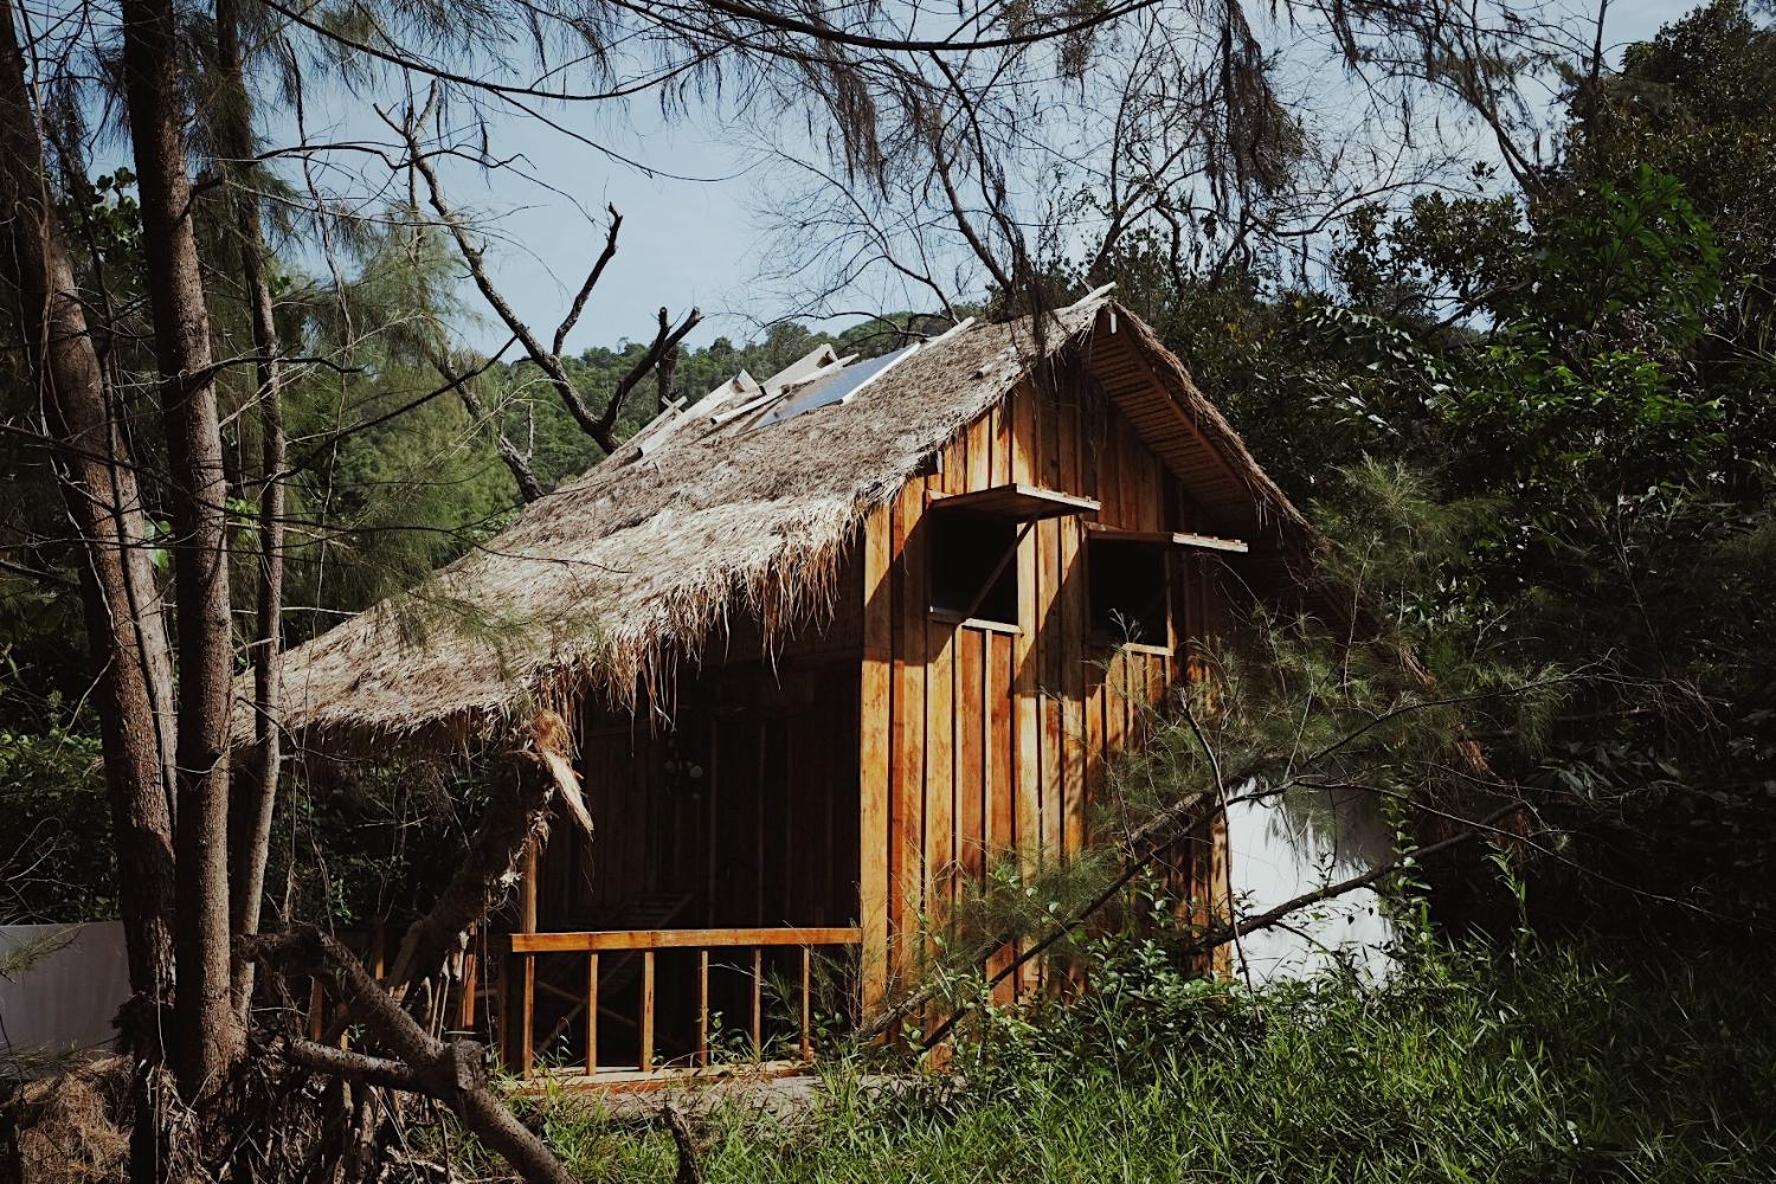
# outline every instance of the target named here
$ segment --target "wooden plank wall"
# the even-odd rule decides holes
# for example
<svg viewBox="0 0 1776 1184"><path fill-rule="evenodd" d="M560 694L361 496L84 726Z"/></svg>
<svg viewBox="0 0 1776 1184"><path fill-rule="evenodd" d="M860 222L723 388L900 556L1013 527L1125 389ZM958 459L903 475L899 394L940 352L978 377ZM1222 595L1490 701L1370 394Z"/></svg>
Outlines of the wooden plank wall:
<svg viewBox="0 0 1776 1184"><path fill-rule="evenodd" d="M1147 652L1118 651L1089 642L1082 519L1060 518L1032 525L1018 552L1019 623L1016 631L951 624L928 614L925 516L929 494L968 492L1018 480L1100 500L1099 523L1131 530L1185 529L1196 524L1180 488L1120 413L1082 380L1046 396L1026 384L942 451L933 473L910 482L893 503L873 516L865 529L862 698L860 750L865 1009L897 980L918 973L921 918L942 930L965 877L980 877L991 861L1014 852L1028 864L1069 859L1087 843L1089 806L1104 785L1107 758L1138 739L1145 705L1188 672L1186 637L1201 635L1211 608L1212 583L1190 564L1174 564L1172 645ZM1006 984L1006 994L1035 985L1029 974Z"/></svg>
<svg viewBox="0 0 1776 1184"><path fill-rule="evenodd" d="M840 573L837 614L765 655L756 624L743 616L704 654L704 669L682 668L654 710L622 711L585 706L577 719L578 761L597 834L591 840L558 825L543 860L542 929L565 930L613 927L631 899L658 894L691 896L691 908L673 924L716 927L851 925L859 913L856 870L859 827L857 792L861 565L853 555Z"/></svg>

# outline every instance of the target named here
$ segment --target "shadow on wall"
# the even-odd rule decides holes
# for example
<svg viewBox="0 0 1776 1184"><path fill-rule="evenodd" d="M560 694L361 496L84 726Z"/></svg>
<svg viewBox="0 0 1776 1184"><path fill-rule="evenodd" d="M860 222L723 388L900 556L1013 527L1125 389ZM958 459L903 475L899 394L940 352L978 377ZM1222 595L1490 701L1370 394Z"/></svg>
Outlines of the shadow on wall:
<svg viewBox="0 0 1776 1184"><path fill-rule="evenodd" d="M120 922L99 922L75 925L34 925L0 926L0 1073L12 1069L28 1070L32 1063L76 1053L107 1050L115 1037L114 1016L130 994L123 930Z"/></svg>
<svg viewBox="0 0 1776 1184"><path fill-rule="evenodd" d="M1233 889L1243 915L1258 913L1324 885L1365 872L1389 860L1393 837L1372 796L1350 790L1294 792L1279 800L1234 804L1229 811L1228 829ZM1298 913L1287 924L1247 935L1241 944L1253 983L1305 977L1346 965L1363 976L1379 977L1387 974L1392 927L1374 890L1364 888Z"/></svg>

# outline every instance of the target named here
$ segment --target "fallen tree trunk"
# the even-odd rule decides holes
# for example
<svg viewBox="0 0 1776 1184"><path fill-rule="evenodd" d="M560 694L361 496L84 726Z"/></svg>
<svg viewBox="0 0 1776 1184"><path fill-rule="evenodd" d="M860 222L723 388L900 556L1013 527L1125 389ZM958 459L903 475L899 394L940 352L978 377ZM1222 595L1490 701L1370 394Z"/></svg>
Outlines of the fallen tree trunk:
<svg viewBox="0 0 1776 1184"><path fill-rule="evenodd" d="M242 935L235 940L238 956L257 962L274 962L285 974L329 975L342 1001L370 1031L378 1045L394 1055L394 1062L300 1041L286 1043L285 1056L297 1064L431 1096L449 1106L487 1147L503 1157L530 1184L578 1184L540 1137L521 1123L486 1082L483 1046L466 1038L447 1043L429 1035L370 975L348 948L313 926L303 925L275 936Z"/></svg>
<svg viewBox="0 0 1776 1184"><path fill-rule="evenodd" d="M546 835L550 810L558 800L589 835L592 827L569 756L571 742L565 723L555 713L544 711L532 718L526 743L512 754L515 774L511 798L491 808L474 835L466 858L433 908L411 926L404 937L389 978L390 992L397 1002L405 1000L417 986L441 973L449 957L465 947L470 928L484 919L494 899L515 882L525 847L534 835L539 841Z"/></svg>
<svg viewBox="0 0 1776 1184"><path fill-rule="evenodd" d="M275 936L238 935L235 956L244 963L275 962L286 975L324 976L332 981L339 1010L322 1042L284 1038L277 1047L284 1061L338 1078L433 1097L449 1105L488 1147L505 1157L530 1184L564 1184L572 1179L540 1138L521 1125L485 1080L483 1046L465 1039L447 1043L432 1035L420 1021L436 1014L446 986L440 981L451 955L463 948L470 927L483 921L491 907L515 882L526 847L546 833L550 813L558 801L589 833L591 825L571 763L568 730L558 715L545 711L534 716L511 754L510 782L480 822L461 866L432 909L408 929L385 990L344 945L309 925ZM380 1055L341 1049L336 1038L351 1024L365 1024ZM428 994L415 990L430 982L438 988Z"/></svg>
<svg viewBox="0 0 1776 1184"><path fill-rule="evenodd" d="M426 1093L427 1089L419 1074L401 1062L310 1040L291 1037L274 1047L274 1052L290 1063L315 1071L375 1086L415 1093Z"/></svg>

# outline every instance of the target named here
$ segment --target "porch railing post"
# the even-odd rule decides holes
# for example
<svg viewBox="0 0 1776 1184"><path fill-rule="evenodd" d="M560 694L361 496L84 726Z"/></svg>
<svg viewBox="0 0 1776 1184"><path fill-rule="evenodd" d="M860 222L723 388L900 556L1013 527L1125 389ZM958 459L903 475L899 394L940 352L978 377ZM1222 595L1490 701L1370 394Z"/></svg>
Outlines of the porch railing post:
<svg viewBox="0 0 1776 1184"><path fill-rule="evenodd" d="M477 948L479 933L477 929L470 929L467 947L463 951L461 986L461 996L459 1000L458 1027L464 1031L474 1031L477 1026L476 994L478 989L479 959Z"/></svg>
<svg viewBox="0 0 1776 1184"><path fill-rule="evenodd" d="M655 990L655 953L650 949L643 952L643 968L640 1039L640 1070L645 1073L651 1073L653 1068Z"/></svg>
<svg viewBox="0 0 1776 1184"><path fill-rule="evenodd" d="M755 946L753 950L752 969L752 1001L751 1030L754 1062L762 1061L762 966L763 960L762 947Z"/></svg>
<svg viewBox="0 0 1776 1184"><path fill-rule="evenodd" d="M709 1063L709 974L710 956L708 948L699 951L699 1002L697 1060L699 1067L707 1067Z"/></svg>
<svg viewBox="0 0 1776 1184"><path fill-rule="evenodd" d="M534 1053L535 971L536 954L527 954L522 957L522 983L520 1049L519 1063L521 1076L529 1077L533 1072Z"/></svg>
<svg viewBox="0 0 1776 1184"><path fill-rule="evenodd" d="M804 1062L811 1061L813 1056L811 1038L811 946L804 945L800 947L801 957L800 1034L800 1055Z"/></svg>
<svg viewBox="0 0 1776 1184"><path fill-rule="evenodd" d="M508 952L499 961L500 973L494 989L495 1032L494 1037L500 1065L504 1069L511 1070L515 1063L511 1047L511 1005L512 985L519 957Z"/></svg>
<svg viewBox="0 0 1776 1184"><path fill-rule="evenodd" d="M599 984L599 955L595 952L587 954L587 993L585 1019L585 1069L588 1076L595 1076L598 1070L597 1057L598 992Z"/></svg>
<svg viewBox="0 0 1776 1184"><path fill-rule="evenodd" d="M519 1006L519 1053L517 1067L520 1076L529 1077L533 1069L534 1047L535 952L527 952L518 961L517 968L521 975ZM538 931L538 916L541 847L538 835L531 834L524 849L520 887L520 933L531 934ZM513 960L508 958L508 971L513 965ZM512 1062L508 1057L505 1063L510 1067Z"/></svg>

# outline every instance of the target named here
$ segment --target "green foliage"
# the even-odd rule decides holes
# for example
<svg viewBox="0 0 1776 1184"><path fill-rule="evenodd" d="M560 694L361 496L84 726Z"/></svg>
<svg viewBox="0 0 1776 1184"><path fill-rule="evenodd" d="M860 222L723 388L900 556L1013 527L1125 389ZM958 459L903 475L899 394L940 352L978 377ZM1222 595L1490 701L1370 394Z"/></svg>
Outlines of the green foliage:
<svg viewBox="0 0 1776 1184"><path fill-rule="evenodd" d="M98 742L88 729L77 726L75 714L54 694L37 711L0 723L0 898L0 924L71 922L110 916L116 906L108 806ZM5 684L0 682L0 708L9 705Z"/></svg>
<svg viewBox="0 0 1776 1184"><path fill-rule="evenodd" d="M1767 1108L1776 1043L1760 994L1768 962L1724 956L1639 964L1605 948L1438 952L1377 986L1335 978L1249 993L1182 974L1155 944L1104 947L1090 969L1095 991L1075 1005L1049 1000L1027 1014L1003 1014L956 1054L960 1078L883 1084L849 1063L825 1066L826 1106L780 1120L740 1104L715 1111L702 1160L710 1184L745 1181L1300 1181L1668 1181L1765 1179L1776 1136ZM663 1130L645 1134L603 1116L597 1103L559 1096L533 1104L534 1116L577 1176L589 1180L671 1180L677 1159Z"/></svg>
<svg viewBox="0 0 1776 1184"><path fill-rule="evenodd" d="M1776 183L1776 122L1763 96L1776 84L1776 34L1738 2L1701 7L1628 52L1622 73L1574 87L1565 156L1525 193L1497 193L1482 168L1476 195L1420 194L1397 208L1362 207L1337 229L1327 275L1284 278L1262 260L1183 268L1162 242L1131 239L1093 280L1111 279L1184 357L1275 478L1313 512L1334 543L1329 565L1438 676L1468 686L1479 672L1568 670L1575 679L1565 703L1527 731L1504 720L1474 721L1501 779L1518 784L1542 826L1574 844L1530 875L1534 911L1563 925L1662 922L1685 927L1708 915L1730 926L1770 915L1776 900L1752 870L1770 857L1776 814L1766 768L1776 745L1776 651L1768 643L1776 591L1766 549L1776 523L1776 357L1768 332L1776 224L1762 195Z"/></svg>
<svg viewBox="0 0 1776 1184"><path fill-rule="evenodd" d="M1767 98L1776 79L1776 32L1752 16L1755 6L1742 0L1712 0L1662 29L1654 39L1627 47L1621 74L1606 78L1597 94L1579 94L1570 131L1570 172L1581 177L1624 176L1641 166L1682 178L1687 196L1715 229L1730 273L1766 272L1776 244L1776 211L1767 198L1776 182L1776 114Z"/></svg>
<svg viewBox="0 0 1776 1184"><path fill-rule="evenodd" d="M333 775L288 779L275 822L267 884L282 886L273 892L293 918L318 921L360 931L384 920L397 928L429 909L443 891L467 848L467 839L488 803L488 780L465 769L443 769L432 763L386 761L325 770Z"/></svg>
<svg viewBox="0 0 1776 1184"><path fill-rule="evenodd" d="M1620 321L1620 330L1652 335L1672 349L1688 346L1702 329L1704 315L1721 293L1721 258L1711 227L1691 203L1679 178L1642 163L1619 181L1606 180L1593 188L1582 183L1561 194L1560 208L1539 218L1535 246L1538 255L1532 287L1515 289L1498 307L1509 319L1529 321L1550 333L1594 331Z"/></svg>

